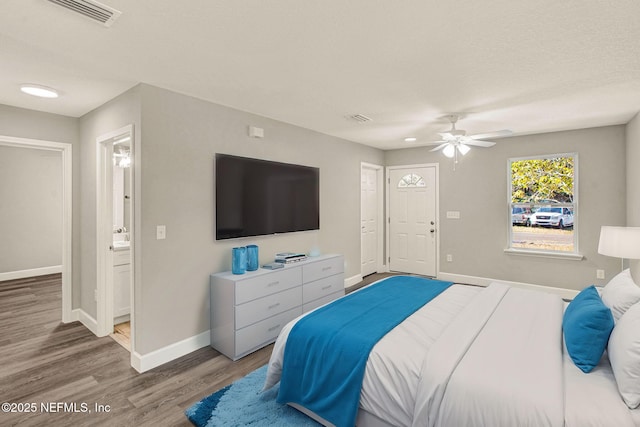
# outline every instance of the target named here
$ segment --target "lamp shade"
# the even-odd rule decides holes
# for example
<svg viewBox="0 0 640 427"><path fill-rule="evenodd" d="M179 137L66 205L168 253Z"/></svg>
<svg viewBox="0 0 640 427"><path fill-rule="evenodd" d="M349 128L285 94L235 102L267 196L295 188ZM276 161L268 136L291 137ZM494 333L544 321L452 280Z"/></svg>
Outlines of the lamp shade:
<svg viewBox="0 0 640 427"><path fill-rule="evenodd" d="M608 256L629 259L640 259L640 227L602 226L599 240L598 253Z"/></svg>

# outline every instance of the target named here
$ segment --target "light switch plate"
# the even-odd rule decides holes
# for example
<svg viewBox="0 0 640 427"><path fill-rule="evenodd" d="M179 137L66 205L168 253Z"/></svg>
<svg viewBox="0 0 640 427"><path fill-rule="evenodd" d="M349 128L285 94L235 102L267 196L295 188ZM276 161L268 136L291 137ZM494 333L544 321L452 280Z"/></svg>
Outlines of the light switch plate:
<svg viewBox="0 0 640 427"><path fill-rule="evenodd" d="M446 214L447 219L460 219L460 212L458 211L447 211Z"/></svg>
<svg viewBox="0 0 640 427"><path fill-rule="evenodd" d="M164 225L158 225L157 227L157 231L156 236L157 240L167 239L166 238L166 226Z"/></svg>

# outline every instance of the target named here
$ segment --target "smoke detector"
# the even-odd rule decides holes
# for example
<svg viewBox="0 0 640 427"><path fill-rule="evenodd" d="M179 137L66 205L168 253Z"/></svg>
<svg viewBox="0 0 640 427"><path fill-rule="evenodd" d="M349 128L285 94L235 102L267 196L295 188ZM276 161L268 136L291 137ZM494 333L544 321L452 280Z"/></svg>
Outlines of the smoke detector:
<svg viewBox="0 0 640 427"><path fill-rule="evenodd" d="M122 13L116 9L93 0L48 0L48 1L80 14L93 20L99 22L109 28Z"/></svg>

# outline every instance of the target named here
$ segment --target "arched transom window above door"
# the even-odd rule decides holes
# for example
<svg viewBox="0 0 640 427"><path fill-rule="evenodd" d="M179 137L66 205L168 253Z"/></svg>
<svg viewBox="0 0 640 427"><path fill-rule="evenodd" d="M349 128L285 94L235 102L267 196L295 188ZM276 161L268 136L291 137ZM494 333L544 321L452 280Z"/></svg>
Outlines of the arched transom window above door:
<svg viewBox="0 0 640 427"><path fill-rule="evenodd" d="M422 176L412 173L404 176L400 179L397 185L398 188L421 187L426 187L426 183Z"/></svg>

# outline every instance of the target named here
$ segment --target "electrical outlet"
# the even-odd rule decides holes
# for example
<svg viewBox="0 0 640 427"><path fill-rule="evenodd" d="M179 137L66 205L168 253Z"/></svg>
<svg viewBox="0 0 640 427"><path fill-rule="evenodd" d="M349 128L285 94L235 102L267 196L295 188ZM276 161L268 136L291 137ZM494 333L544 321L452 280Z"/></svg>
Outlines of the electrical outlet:
<svg viewBox="0 0 640 427"><path fill-rule="evenodd" d="M446 257L447 262L452 262L453 260L452 254L447 254Z"/></svg>
<svg viewBox="0 0 640 427"><path fill-rule="evenodd" d="M605 270L601 269L597 269L596 272L596 278L599 279L605 279Z"/></svg>
<svg viewBox="0 0 640 427"><path fill-rule="evenodd" d="M166 226L164 225L158 225L157 228L157 234L156 236L157 240L166 239Z"/></svg>

